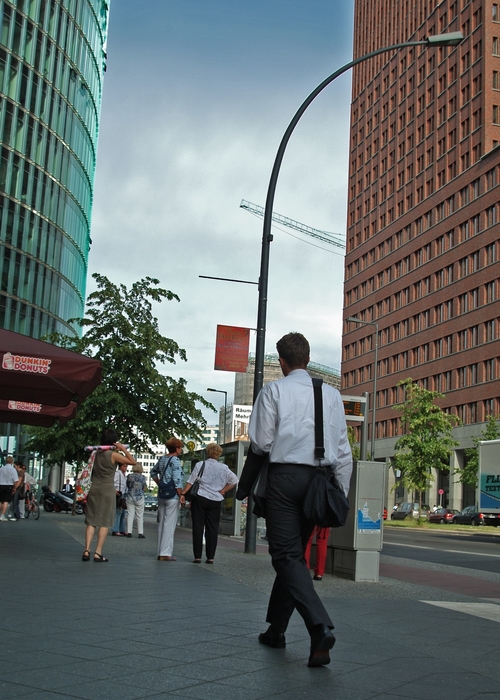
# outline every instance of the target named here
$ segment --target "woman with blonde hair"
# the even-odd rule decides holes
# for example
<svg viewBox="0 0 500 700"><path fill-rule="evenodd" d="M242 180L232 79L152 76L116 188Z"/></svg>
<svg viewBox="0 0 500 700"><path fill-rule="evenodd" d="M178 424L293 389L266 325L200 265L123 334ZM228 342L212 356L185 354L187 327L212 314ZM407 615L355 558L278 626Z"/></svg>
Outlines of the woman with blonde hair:
<svg viewBox="0 0 500 700"><path fill-rule="evenodd" d="M127 484L126 501L127 507L127 537L131 539L133 529L134 515L137 519L138 538L145 538L143 533L144 507L144 493L146 485L146 479L143 473L143 465L138 461L132 468L132 473L128 474L126 482Z"/></svg>
<svg viewBox="0 0 500 700"><path fill-rule="evenodd" d="M206 548L206 564L213 564L217 544L222 502L226 493L235 487L238 482L236 475L224 464L217 461L222 453L222 448L215 443L211 443L206 446L206 460L196 464L180 496L181 504L185 503L185 496L198 478L200 482L198 493L191 502L192 529L194 563L201 563L203 539L203 533L205 530Z"/></svg>

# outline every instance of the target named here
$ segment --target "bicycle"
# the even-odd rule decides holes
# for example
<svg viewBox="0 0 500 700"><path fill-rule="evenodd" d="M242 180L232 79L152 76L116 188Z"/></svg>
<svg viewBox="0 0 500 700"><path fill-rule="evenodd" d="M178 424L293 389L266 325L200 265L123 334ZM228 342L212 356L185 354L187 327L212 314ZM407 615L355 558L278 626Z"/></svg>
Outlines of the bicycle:
<svg viewBox="0 0 500 700"><path fill-rule="evenodd" d="M40 516L40 507L37 501L34 493L31 490L26 492L25 503L25 519L29 518L30 513L32 513L35 520L38 520Z"/></svg>

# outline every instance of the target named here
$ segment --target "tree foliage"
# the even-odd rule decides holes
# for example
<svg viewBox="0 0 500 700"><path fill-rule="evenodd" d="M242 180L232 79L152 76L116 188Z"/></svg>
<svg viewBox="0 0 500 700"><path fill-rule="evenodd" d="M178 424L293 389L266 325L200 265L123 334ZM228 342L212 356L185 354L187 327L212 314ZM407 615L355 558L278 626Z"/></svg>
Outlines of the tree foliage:
<svg viewBox="0 0 500 700"><path fill-rule="evenodd" d="M150 444L163 443L174 434L180 437L197 436L206 422L196 403L214 409L202 396L187 391L185 379L175 380L159 371L167 363L175 363L177 358L186 361L186 353L175 341L161 335L157 319L152 312L152 302L179 300L176 294L159 287L159 280L147 277L135 283L129 288L122 284L115 285L103 275L93 274L98 288L87 299L86 317L71 320L83 328L83 337L70 337L56 333L47 338L50 342L100 360L103 367L103 382L79 407L76 418L61 427L31 429L27 448L42 454L52 462L71 461L81 462L85 458L83 448L89 444L98 444L101 431L106 426L114 428L120 437L121 442L130 444L132 449L145 452Z"/></svg>
<svg viewBox="0 0 500 700"><path fill-rule="evenodd" d="M395 444L396 453L394 459L395 465L401 472L400 483L411 491L415 490L420 492L420 501L422 494L433 479L432 469L448 470L452 448L458 444L452 437L452 429L459 421L457 416L447 414L434 403L436 399L443 398L444 394L424 389L409 377L397 384L405 389L405 402L393 408L402 414L402 426L404 434Z"/></svg>
<svg viewBox="0 0 500 700"><path fill-rule="evenodd" d="M479 454L478 445L480 441L496 440L500 438L500 428L498 424L499 417L487 416L487 423L485 429L481 432L479 436L475 436L471 437L474 447L465 450L465 463L463 469L458 469L460 483L477 486L478 479L479 459Z"/></svg>
<svg viewBox="0 0 500 700"><path fill-rule="evenodd" d="M356 435L356 429L352 426L347 426L347 433L348 439L351 449L353 461L359 461L360 457L360 447L357 442Z"/></svg>

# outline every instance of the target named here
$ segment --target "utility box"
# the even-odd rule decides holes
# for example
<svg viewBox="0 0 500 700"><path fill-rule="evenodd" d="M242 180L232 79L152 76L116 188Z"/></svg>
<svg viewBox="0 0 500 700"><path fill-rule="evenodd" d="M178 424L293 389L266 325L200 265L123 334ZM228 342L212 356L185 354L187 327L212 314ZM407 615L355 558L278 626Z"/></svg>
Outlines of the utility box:
<svg viewBox="0 0 500 700"><path fill-rule="evenodd" d="M349 493L350 510L346 524L343 528L332 529L331 537L333 545L333 574L357 581L378 582L380 554L383 544L383 517L386 476L386 463L380 462L359 461L354 463Z"/></svg>

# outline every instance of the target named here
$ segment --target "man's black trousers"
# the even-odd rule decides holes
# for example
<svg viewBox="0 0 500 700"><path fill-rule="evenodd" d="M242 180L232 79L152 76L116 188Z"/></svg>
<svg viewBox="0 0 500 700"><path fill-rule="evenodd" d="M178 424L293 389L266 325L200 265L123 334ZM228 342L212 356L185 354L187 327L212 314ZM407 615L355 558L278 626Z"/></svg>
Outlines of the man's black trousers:
<svg viewBox="0 0 500 700"><path fill-rule="evenodd" d="M314 525L305 519L302 509L307 487L315 472L314 468L309 466L288 464L270 464L268 474L266 513L267 536L272 563L277 575L271 593L266 620L277 632L284 632L295 607L303 618L309 633L315 625L320 624L333 628L332 622L324 606L316 592L304 558L304 551Z"/></svg>

